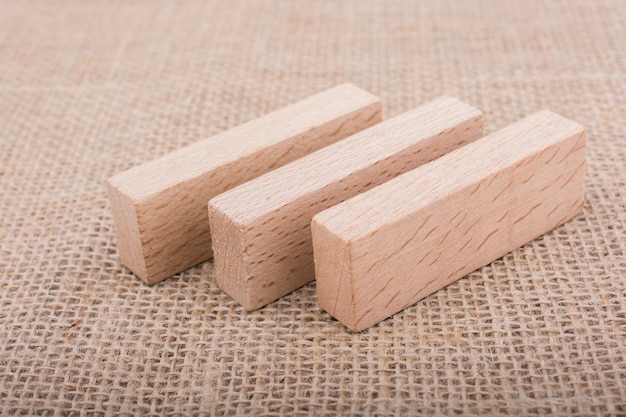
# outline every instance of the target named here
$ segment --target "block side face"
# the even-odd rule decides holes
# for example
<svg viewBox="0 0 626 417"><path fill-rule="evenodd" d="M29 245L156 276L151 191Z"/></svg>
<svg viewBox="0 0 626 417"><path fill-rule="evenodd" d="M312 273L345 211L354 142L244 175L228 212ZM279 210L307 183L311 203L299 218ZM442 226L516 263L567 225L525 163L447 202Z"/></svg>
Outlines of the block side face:
<svg viewBox="0 0 626 417"><path fill-rule="evenodd" d="M249 299L245 281L248 276L248 272L246 271L244 259L246 255L245 249L247 243L240 227L217 208L209 202L208 209L208 216L213 234L212 248L214 255L214 266L216 281L217 284L223 291L249 310L254 310L253 306L249 303Z"/></svg>
<svg viewBox="0 0 626 417"><path fill-rule="evenodd" d="M135 274L146 282L148 275L144 259L138 220L134 202L122 193L107 180L106 186L111 206L114 229L116 236L118 250L121 262L129 268Z"/></svg>
<svg viewBox="0 0 626 417"><path fill-rule="evenodd" d="M573 217L581 209L584 199L585 136L579 132L522 158L505 168L480 178L475 182L448 194L441 192L442 197L425 207L419 207L373 234L365 235L353 242L354 254L353 274L357 279L353 289L356 314L355 328L362 330L413 304L422 298L502 256L512 250L540 236ZM457 177L462 174L462 170L452 168L441 175ZM360 221L354 217L346 215L341 221Z"/></svg>
<svg viewBox="0 0 626 417"><path fill-rule="evenodd" d="M320 306L348 328L354 328L354 311L351 295L353 291L352 284L352 264L349 244L327 229L314 218L311 224L315 271L316 289Z"/></svg>

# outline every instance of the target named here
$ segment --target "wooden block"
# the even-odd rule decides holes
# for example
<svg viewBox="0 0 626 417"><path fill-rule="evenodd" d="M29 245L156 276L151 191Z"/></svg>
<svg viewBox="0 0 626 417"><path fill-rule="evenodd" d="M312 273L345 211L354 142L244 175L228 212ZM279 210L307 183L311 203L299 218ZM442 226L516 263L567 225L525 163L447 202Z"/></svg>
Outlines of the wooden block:
<svg viewBox="0 0 626 417"><path fill-rule="evenodd" d="M434 161L316 215L312 223L312 228L318 297L321 306L350 329L359 331L367 328L539 236L570 219L582 208L584 200L585 130L581 125L548 111L542 111Z"/></svg>
<svg viewBox="0 0 626 417"><path fill-rule="evenodd" d="M215 268L218 285L249 310L256 309L298 288L314 279L314 272L310 226L311 218L318 212L457 148L482 136L483 121L481 112L457 99L444 97L377 125L220 195L209 202L209 216L214 237Z"/></svg>
<svg viewBox="0 0 626 417"><path fill-rule="evenodd" d="M119 251L122 262L147 283L155 283L212 257L211 237L205 208L209 199L235 186L346 137L380 121L382 117L382 104L379 98L351 84L343 84L204 140L180 149L161 158L133 168L109 179L108 184Z"/></svg>

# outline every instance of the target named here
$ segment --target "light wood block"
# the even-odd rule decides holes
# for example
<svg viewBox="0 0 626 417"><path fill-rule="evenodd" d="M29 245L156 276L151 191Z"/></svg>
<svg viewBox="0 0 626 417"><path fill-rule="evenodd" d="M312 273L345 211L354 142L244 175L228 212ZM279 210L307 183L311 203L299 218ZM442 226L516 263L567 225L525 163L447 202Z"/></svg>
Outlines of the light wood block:
<svg viewBox="0 0 626 417"><path fill-rule="evenodd" d="M311 218L318 212L453 150L482 136L483 123L482 112L454 98L444 97L388 120L233 189L209 201L209 216L214 238L215 267L217 283L227 293L249 310L258 308L298 288L314 279L314 272L310 226Z"/></svg>
<svg viewBox="0 0 626 417"><path fill-rule="evenodd" d="M542 111L358 196L317 214L312 221L312 228L317 286L320 305L350 329L359 331L367 328L567 221L580 211L584 203L585 131L583 126L549 111Z"/></svg>
<svg viewBox="0 0 626 417"><path fill-rule="evenodd" d="M155 283L212 257L209 223L206 213L206 206L209 199L235 186L353 134L380 121L382 117L382 104L379 98L351 84L343 84L199 142L180 149L161 158L130 169L109 179L108 185L119 252L122 262L147 283Z"/></svg>

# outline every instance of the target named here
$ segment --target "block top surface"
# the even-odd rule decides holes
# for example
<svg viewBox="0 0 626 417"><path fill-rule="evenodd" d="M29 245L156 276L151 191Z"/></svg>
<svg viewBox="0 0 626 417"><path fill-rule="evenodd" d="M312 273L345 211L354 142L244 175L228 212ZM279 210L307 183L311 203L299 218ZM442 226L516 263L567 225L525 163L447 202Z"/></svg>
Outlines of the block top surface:
<svg viewBox="0 0 626 417"><path fill-rule="evenodd" d="M254 153L265 147L308 130L328 121L330 115L348 114L356 109L381 101L378 97L349 83L345 83L302 100L222 132L179 149L154 160L132 168L109 178L108 182L124 194L134 199L147 197L218 167L225 165L237 159Z"/></svg>
<svg viewBox="0 0 626 417"><path fill-rule="evenodd" d="M548 110L543 110L532 115L422 166L317 214L312 221L323 224L326 229L348 241L374 233L382 227L436 201L516 162L524 155L531 156L567 137L585 134L585 129L582 125ZM467 161L474 161L473 155L489 155L487 159L468 164ZM393 199L381 200L377 194L394 195Z"/></svg>
<svg viewBox="0 0 626 417"><path fill-rule="evenodd" d="M441 97L393 118L389 119L290 163L230 190L212 199L209 204L215 209L220 210L235 223L244 223L277 209L302 196L345 178L351 174L367 167L377 160L382 160L393 155L415 142L416 137L430 138L441 132L441 126L445 124L451 126L472 118L482 116L481 111L453 97Z"/></svg>

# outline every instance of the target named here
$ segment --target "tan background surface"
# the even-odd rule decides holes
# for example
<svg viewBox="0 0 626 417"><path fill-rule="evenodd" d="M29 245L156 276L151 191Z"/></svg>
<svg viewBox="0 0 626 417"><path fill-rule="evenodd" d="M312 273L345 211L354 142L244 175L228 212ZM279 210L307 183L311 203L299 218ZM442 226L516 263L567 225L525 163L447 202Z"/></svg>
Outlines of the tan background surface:
<svg viewBox="0 0 626 417"><path fill-rule="evenodd" d="M616 1L273 2L251 1L55 1L23 2L0 2L0 413L8 415L123 414L307 415L490 414L626 415L626 1ZM248 313L216 288L211 261L150 288L119 264L103 180L115 173L344 81L352 82L384 98L388 118L444 93L455 95L485 111L488 133L546 106L589 127L587 203L576 219L360 334L352 334L318 308L313 283L256 312Z"/></svg>

